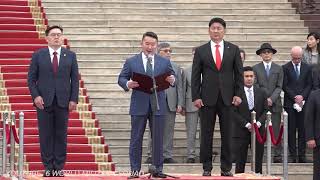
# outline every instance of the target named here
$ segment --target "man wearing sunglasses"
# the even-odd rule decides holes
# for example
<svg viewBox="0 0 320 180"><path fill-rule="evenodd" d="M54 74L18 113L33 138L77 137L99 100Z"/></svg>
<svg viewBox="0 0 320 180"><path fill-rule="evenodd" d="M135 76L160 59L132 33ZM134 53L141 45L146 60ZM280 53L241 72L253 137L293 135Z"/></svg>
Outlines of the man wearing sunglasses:
<svg viewBox="0 0 320 180"><path fill-rule="evenodd" d="M262 88L262 90L266 92L267 96L267 100L270 111L272 114L271 119L272 117L272 122L274 133L277 138L280 130L282 106L280 94L282 90L283 80L283 76L284 78L282 67L276 63L272 62L273 55L278 51L272 47L270 43L263 43L260 48L255 53L260 56L262 60L262 62L255 65L253 68L256 78L256 83L258 87ZM274 163L278 163L282 162L281 151L281 145L279 145L274 148L274 157L273 159Z"/></svg>

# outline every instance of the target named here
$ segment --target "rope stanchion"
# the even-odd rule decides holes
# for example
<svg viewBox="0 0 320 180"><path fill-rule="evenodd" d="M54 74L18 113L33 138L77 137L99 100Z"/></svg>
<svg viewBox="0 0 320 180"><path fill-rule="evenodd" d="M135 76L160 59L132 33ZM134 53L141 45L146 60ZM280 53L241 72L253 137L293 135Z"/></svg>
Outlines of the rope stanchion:
<svg viewBox="0 0 320 180"><path fill-rule="evenodd" d="M274 132L272 126L273 125L269 125L269 127L268 127L270 132L271 138L271 140L272 144L276 146L279 145L282 139L283 131L283 125L281 125L279 134L276 140L275 137Z"/></svg>
<svg viewBox="0 0 320 180"><path fill-rule="evenodd" d="M5 127L5 131L7 139L6 140L6 144L9 145L11 140L10 132L11 134L10 130L11 130L10 126L8 122L6 122Z"/></svg>
<svg viewBox="0 0 320 180"><path fill-rule="evenodd" d="M260 144L264 144L265 143L267 138L266 131L264 132L263 136L261 136L258 126L255 122L253 125L253 126L255 130L257 140Z"/></svg>
<svg viewBox="0 0 320 180"><path fill-rule="evenodd" d="M17 133L16 126L14 125L11 126L11 130L13 133L15 142L18 144L19 144L19 138Z"/></svg>

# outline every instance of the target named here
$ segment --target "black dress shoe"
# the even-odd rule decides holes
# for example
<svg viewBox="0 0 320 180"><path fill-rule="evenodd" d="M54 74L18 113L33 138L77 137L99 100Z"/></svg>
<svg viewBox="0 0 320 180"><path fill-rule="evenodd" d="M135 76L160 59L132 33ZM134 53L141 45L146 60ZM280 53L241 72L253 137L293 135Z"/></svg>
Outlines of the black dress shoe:
<svg viewBox="0 0 320 180"><path fill-rule="evenodd" d="M273 163L282 163L282 158L280 157L274 157L273 159Z"/></svg>
<svg viewBox="0 0 320 180"><path fill-rule="evenodd" d="M46 169L44 172L43 177L52 177L52 170Z"/></svg>
<svg viewBox="0 0 320 180"><path fill-rule="evenodd" d="M160 172L153 174L152 177L159 178L167 178L167 175L166 175L161 172Z"/></svg>
<svg viewBox="0 0 320 180"><path fill-rule="evenodd" d="M211 176L211 171L208 171L204 170L202 176Z"/></svg>
<svg viewBox="0 0 320 180"><path fill-rule="evenodd" d="M299 157L298 160L299 163L311 163L314 162L310 160L305 157Z"/></svg>
<svg viewBox="0 0 320 180"><path fill-rule="evenodd" d="M188 158L186 162L189 163L195 163L195 158Z"/></svg>
<svg viewBox="0 0 320 180"><path fill-rule="evenodd" d="M233 176L233 174L229 171L222 171L221 174L221 176Z"/></svg>
<svg viewBox="0 0 320 180"><path fill-rule="evenodd" d="M288 163L296 163L296 157L292 156L289 156L288 159Z"/></svg>
<svg viewBox="0 0 320 180"><path fill-rule="evenodd" d="M170 158L166 158L165 160L164 158L164 163L177 163L174 159Z"/></svg>

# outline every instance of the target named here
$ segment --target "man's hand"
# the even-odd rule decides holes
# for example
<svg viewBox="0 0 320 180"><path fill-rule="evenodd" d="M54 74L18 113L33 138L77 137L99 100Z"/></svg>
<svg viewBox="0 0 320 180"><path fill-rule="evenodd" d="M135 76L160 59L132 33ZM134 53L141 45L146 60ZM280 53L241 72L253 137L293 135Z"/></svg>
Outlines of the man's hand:
<svg viewBox="0 0 320 180"><path fill-rule="evenodd" d="M249 130L247 131L252 132L252 127L251 123L248 123L244 126Z"/></svg>
<svg viewBox="0 0 320 180"><path fill-rule="evenodd" d="M239 106L240 105L242 101L240 97L236 96L234 96L232 102L233 105L235 106Z"/></svg>
<svg viewBox="0 0 320 180"><path fill-rule="evenodd" d="M260 121L257 121L256 124L259 129L261 126L261 125Z"/></svg>
<svg viewBox="0 0 320 180"><path fill-rule="evenodd" d="M182 110L182 107L181 106L177 106L176 112L181 114Z"/></svg>
<svg viewBox="0 0 320 180"><path fill-rule="evenodd" d="M273 102L272 102L271 98L267 98L267 100L268 106L272 106Z"/></svg>
<svg viewBox="0 0 320 180"><path fill-rule="evenodd" d="M198 99L193 102L194 106L198 108L199 109L203 106L205 105L203 104L202 99Z"/></svg>
<svg viewBox="0 0 320 180"><path fill-rule="evenodd" d="M165 78L167 79L164 79L172 85L174 84L175 79L174 75L171 75Z"/></svg>
<svg viewBox="0 0 320 180"><path fill-rule="evenodd" d="M76 102L70 101L69 104L69 111L71 111L76 110L77 104Z"/></svg>
<svg viewBox="0 0 320 180"><path fill-rule="evenodd" d="M308 147L313 149L314 148L316 147L316 143L314 139L312 140L307 141L307 145Z"/></svg>
<svg viewBox="0 0 320 180"><path fill-rule="evenodd" d="M304 100L303 97L304 96L298 95L294 97L295 99L295 103L299 104L301 106L302 103L303 105L302 101Z"/></svg>
<svg viewBox="0 0 320 180"><path fill-rule="evenodd" d="M138 82L130 80L127 82L127 85L130 90L131 89L138 87L139 87L139 86Z"/></svg>
<svg viewBox="0 0 320 180"><path fill-rule="evenodd" d="M42 110L44 109L44 108L43 104L44 106L43 98L41 96L37 96L34 100L34 105L35 103L36 107Z"/></svg>

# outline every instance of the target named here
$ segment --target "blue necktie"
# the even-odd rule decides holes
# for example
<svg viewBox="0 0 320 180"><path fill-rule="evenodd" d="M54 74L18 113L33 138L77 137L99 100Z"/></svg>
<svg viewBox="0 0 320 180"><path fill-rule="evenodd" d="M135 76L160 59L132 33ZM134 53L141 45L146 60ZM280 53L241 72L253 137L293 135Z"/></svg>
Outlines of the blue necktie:
<svg viewBox="0 0 320 180"><path fill-rule="evenodd" d="M148 61L147 59L146 73L148 76L152 77L153 76L153 72L152 63L151 64L152 60L152 57L147 57Z"/></svg>
<svg viewBox="0 0 320 180"><path fill-rule="evenodd" d="M254 107L254 101L253 94L251 89L246 90L248 91L248 102L249 110L252 110Z"/></svg>
<svg viewBox="0 0 320 180"><path fill-rule="evenodd" d="M266 67L265 71L266 69L266 74L268 78L270 73L270 68L268 64L267 63Z"/></svg>
<svg viewBox="0 0 320 180"><path fill-rule="evenodd" d="M300 73L298 68L299 64L295 64L295 68L296 78L298 81Z"/></svg>

